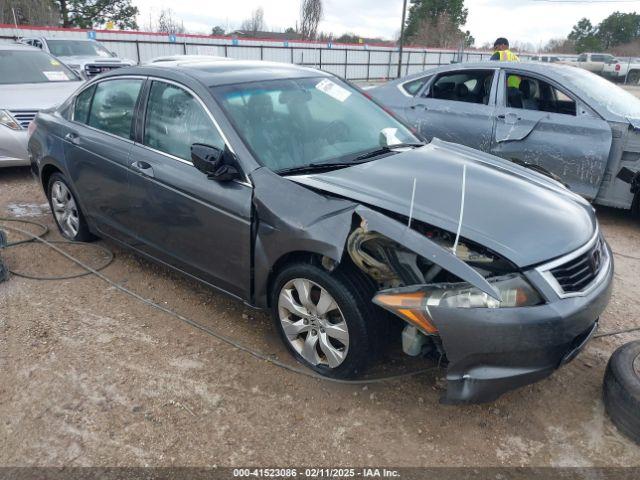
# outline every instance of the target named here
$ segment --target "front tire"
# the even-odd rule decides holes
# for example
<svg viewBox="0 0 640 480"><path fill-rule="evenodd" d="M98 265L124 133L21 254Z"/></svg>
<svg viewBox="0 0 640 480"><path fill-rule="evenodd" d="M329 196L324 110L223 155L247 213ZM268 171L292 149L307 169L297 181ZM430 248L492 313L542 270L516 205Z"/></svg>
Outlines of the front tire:
<svg viewBox="0 0 640 480"><path fill-rule="evenodd" d="M48 183L47 194L50 206L57 226L60 232L66 239L76 242L89 242L96 238L90 232L84 215L67 181L63 175L59 173L54 173L50 178Z"/></svg>
<svg viewBox="0 0 640 480"><path fill-rule="evenodd" d="M275 279L271 298L272 314L277 330L288 349L297 360L321 375L334 378L355 378L367 369L378 342L376 336L381 335L380 318L371 302L373 288L359 272L342 266L331 273L312 264L294 264L283 269Z"/></svg>

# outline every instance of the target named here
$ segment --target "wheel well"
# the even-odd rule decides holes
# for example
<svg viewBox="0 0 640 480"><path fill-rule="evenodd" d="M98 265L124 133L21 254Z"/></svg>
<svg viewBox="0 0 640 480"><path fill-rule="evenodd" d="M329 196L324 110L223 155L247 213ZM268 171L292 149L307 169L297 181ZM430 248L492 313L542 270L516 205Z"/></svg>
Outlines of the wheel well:
<svg viewBox="0 0 640 480"><path fill-rule="evenodd" d="M41 174L41 180L44 191L47 192L48 185L50 177L55 173L62 173L58 168L50 164L46 164L42 169Z"/></svg>
<svg viewBox="0 0 640 480"><path fill-rule="evenodd" d="M285 254L281 257L273 264L267 280L267 303L268 307L271 307L271 300L273 285L273 283L278 274L286 267L292 264L300 263L320 265L322 260L322 256L316 253L305 251L296 251Z"/></svg>

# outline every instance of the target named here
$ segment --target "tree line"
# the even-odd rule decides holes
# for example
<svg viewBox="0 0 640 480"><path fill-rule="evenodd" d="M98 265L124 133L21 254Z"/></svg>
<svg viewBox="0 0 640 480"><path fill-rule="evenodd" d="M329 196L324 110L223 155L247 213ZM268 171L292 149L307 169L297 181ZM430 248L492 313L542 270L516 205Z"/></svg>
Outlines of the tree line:
<svg viewBox="0 0 640 480"><path fill-rule="evenodd" d="M637 45L640 41L640 15L634 12L630 13L624 13L616 11L610 15L597 25L593 25L589 19L583 18L575 25L565 41L565 48L573 49L576 53L608 51L624 53L623 51L631 49L637 53Z"/></svg>
<svg viewBox="0 0 640 480"><path fill-rule="evenodd" d="M0 23L26 25L43 25L85 28L103 28L107 26L118 29L139 29L138 20L139 10L134 4L134 0L11 0L0 4ZM464 5L464 0L410 0L404 41L436 47L457 47L462 43L467 46L472 45L474 40L468 31L462 31L461 26L466 23L468 10ZM319 31L319 25L323 17L324 9L322 0L300 0L299 9L299 20L295 26L288 27L284 32L303 39L357 43L365 41L384 41L380 38L365 39L356 33L350 32L338 36L328 33ZM143 20L143 29L168 33L187 33L183 22L177 18L171 9L164 9L152 17ZM267 30L263 8L259 7L246 19L240 24L240 30L248 32L261 32ZM211 35L223 35L228 32L219 24L211 29Z"/></svg>

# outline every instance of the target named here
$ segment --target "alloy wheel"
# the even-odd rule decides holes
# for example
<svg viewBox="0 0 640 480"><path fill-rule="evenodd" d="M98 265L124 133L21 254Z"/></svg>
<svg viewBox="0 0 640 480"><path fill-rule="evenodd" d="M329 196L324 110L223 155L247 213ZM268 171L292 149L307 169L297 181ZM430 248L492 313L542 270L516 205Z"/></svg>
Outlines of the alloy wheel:
<svg viewBox="0 0 640 480"><path fill-rule="evenodd" d="M80 225L80 221L78 209L74 198L69 189L63 182L56 180L51 187L51 201L54 214L58 224L66 237L70 239L74 239L78 233Z"/></svg>
<svg viewBox="0 0 640 480"><path fill-rule="evenodd" d="M287 339L291 345L306 361L315 366L322 365L335 368L342 364L347 356L349 345L349 334L346 321L335 300L328 291L313 281L302 278L296 278L289 281L282 287L278 299L278 312L281 325Z"/></svg>

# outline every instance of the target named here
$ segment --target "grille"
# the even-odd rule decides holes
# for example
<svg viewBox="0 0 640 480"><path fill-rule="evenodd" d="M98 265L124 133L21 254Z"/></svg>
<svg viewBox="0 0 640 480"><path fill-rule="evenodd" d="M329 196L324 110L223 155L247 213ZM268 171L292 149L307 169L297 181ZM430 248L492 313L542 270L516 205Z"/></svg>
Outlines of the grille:
<svg viewBox="0 0 640 480"><path fill-rule="evenodd" d="M102 73L104 73L121 67L121 65L106 65L90 64L85 66L85 72L88 77L93 77Z"/></svg>
<svg viewBox="0 0 640 480"><path fill-rule="evenodd" d="M578 293L584 291L595 279L603 266L604 254L604 246L603 241L600 237L591 249L579 256L551 270L552 274L565 293Z"/></svg>
<svg viewBox="0 0 640 480"><path fill-rule="evenodd" d="M15 118L22 128L27 129L29 125L34 119L38 111L10 111L11 115Z"/></svg>

